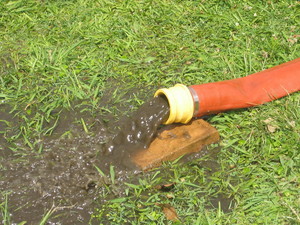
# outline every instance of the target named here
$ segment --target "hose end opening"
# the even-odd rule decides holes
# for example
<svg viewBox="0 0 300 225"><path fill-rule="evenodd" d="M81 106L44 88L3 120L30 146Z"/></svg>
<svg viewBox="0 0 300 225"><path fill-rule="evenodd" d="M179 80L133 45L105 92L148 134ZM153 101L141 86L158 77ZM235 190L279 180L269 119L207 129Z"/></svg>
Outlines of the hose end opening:
<svg viewBox="0 0 300 225"><path fill-rule="evenodd" d="M167 99L169 104L170 109L170 113L168 119L163 124L181 123L185 124L189 122L192 118L194 113L194 101L191 93L188 87L182 84L177 84L173 87L169 88L165 88L157 90L154 96L164 95Z"/></svg>

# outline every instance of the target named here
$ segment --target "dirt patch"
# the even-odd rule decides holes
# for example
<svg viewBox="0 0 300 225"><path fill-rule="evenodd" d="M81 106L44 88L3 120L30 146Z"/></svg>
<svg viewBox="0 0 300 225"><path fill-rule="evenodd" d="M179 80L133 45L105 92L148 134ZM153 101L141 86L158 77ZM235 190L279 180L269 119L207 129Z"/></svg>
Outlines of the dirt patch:
<svg viewBox="0 0 300 225"><path fill-rule="evenodd" d="M0 56L0 74L7 74L14 69L15 65L14 61L9 53L1 53Z"/></svg>
<svg viewBox="0 0 300 225"><path fill-rule="evenodd" d="M212 208L219 209L223 212L226 213L231 212L235 205L235 203L232 196L230 197L227 196L222 194L220 194L215 197L213 197L209 199L210 205L207 206L207 208Z"/></svg>
<svg viewBox="0 0 300 225"><path fill-rule="evenodd" d="M199 152L194 154L188 155L182 158L181 162L190 164L192 166L196 166L200 168L204 169L206 178L208 182L212 181L210 177L215 173L222 170L221 166L219 163L219 158L221 150L220 146L208 150L206 147ZM231 212L234 208L236 203L233 196L228 196L221 192L211 196L204 196L207 200L204 208L211 209L220 209L222 212L227 213ZM234 185L234 180L232 180L230 184ZM197 159L201 159L201 160L197 162ZM217 189L219 187L211 187Z"/></svg>
<svg viewBox="0 0 300 225"><path fill-rule="evenodd" d="M96 180L100 182L99 176L95 178L97 174L94 165L98 161L96 156L100 149L99 145L107 135L104 131L97 136L92 136L81 132L81 127L76 122L75 112L69 112L65 117L60 120L60 127L52 136L44 137L41 141L43 148L43 154L39 154L31 152L22 157L11 154L8 148L9 144L6 140L2 139L0 143L0 148L5 150L2 155L1 162L2 167L0 173L1 178L0 187L0 192L8 194L9 210L11 216L10 223L18 223L26 220L30 224L38 224L43 216L53 207L59 207L55 214L63 214L68 213L68 217L67 224L77 224L79 221L86 222L92 212L92 202L96 195L91 189L90 184ZM5 118L9 123L18 122L13 118ZM57 220L64 224L63 218L67 217L61 217ZM66 136L60 137L68 131L71 136ZM72 121L65 118L72 118Z"/></svg>
<svg viewBox="0 0 300 225"><path fill-rule="evenodd" d="M13 116L10 112L10 108L11 109L8 105L0 105L0 143L0 158L9 156L12 153L9 149L5 140L6 131L10 128L10 121L13 121Z"/></svg>

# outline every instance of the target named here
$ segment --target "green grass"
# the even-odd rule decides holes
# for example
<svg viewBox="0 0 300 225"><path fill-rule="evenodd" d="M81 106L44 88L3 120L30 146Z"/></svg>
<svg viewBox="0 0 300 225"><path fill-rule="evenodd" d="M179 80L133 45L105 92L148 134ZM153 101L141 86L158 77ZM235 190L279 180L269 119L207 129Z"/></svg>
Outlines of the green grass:
<svg viewBox="0 0 300 225"><path fill-rule="evenodd" d="M1 211L2 220L4 224L5 225L10 223L10 217L8 207L8 197L9 193L7 193L3 192L2 194L1 192L3 199L4 197L4 201L0 204L0 213Z"/></svg>
<svg viewBox="0 0 300 225"><path fill-rule="evenodd" d="M115 106L121 103L131 111L141 104L147 95L152 95L158 86L171 86L178 82L188 85L241 77L285 62L300 57L300 3L295 0L246 1L241 0L181 1L157 0L137 1L82 0L56 1L22 0L14 1L2 0L0 6L0 102L11 104L20 123L8 125L9 129L4 134L15 152L22 154L28 150L42 152L39 140L44 135L50 135L60 114L54 113L56 109L73 107L73 101L82 100L92 114L98 112L98 107L112 79L118 80L121 85L112 94L111 104L101 111L118 116L127 113ZM93 217L110 224L124 224L128 221L133 224L171 224L176 222L167 221L159 204L169 204L173 206L183 224L300 224L300 165L300 106L300 94L296 93L285 98L254 108L219 114L208 120L218 129L222 138L221 151L216 159L220 167L218 171L208 172L209 168L201 166L205 158L182 165L177 163L165 165L163 169L147 174L136 184L128 184L124 197L113 199L97 209ZM210 198L222 194L234 199L235 205L230 213L224 213L220 210L207 207ZM170 192L161 192L153 187L162 183L177 183ZM4 220L9 220L5 202L0 205ZM276 127L275 133L269 132L265 121L270 118L271 125ZM135 88L139 88L129 100L125 96ZM85 131L90 132L83 118L81 122ZM110 194L108 188L103 195ZM114 177L113 167L110 176Z"/></svg>

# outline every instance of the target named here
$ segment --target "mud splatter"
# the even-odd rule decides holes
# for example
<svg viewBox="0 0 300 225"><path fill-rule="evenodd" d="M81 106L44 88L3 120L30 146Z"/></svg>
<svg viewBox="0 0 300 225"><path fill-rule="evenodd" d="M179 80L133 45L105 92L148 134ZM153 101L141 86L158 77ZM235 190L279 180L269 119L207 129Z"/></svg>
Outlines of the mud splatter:
<svg viewBox="0 0 300 225"><path fill-rule="evenodd" d="M166 99L162 97L155 97L141 106L130 118L120 122L120 129L112 139L105 146L106 154L112 161L115 165L126 166L123 168L119 168L122 169L135 168L135 166L127 163L132 161L130 159L132 154L139 150L146 149L154 138L160 125L166 120L169 114L169 108L168 103Z"/></svg>

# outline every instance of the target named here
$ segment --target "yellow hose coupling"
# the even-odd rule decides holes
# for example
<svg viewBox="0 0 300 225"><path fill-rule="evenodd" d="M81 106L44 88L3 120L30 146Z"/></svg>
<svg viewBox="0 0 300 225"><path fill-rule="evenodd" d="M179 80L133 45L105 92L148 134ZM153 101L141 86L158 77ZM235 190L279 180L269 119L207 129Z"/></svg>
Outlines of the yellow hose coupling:
<svg viewBox="0 0 300 225"><path fill-rule="evenodd" d="M188 87L182 84L177 84L173 87L169 88L163 88L156 91L154 95L155 97L157 96L164 95L167 99L169 104L170 110L170 114L168 120L163 124L181 123L185 124L189 122L192 118L194 113L194 101L191 93Z"/></svg>

